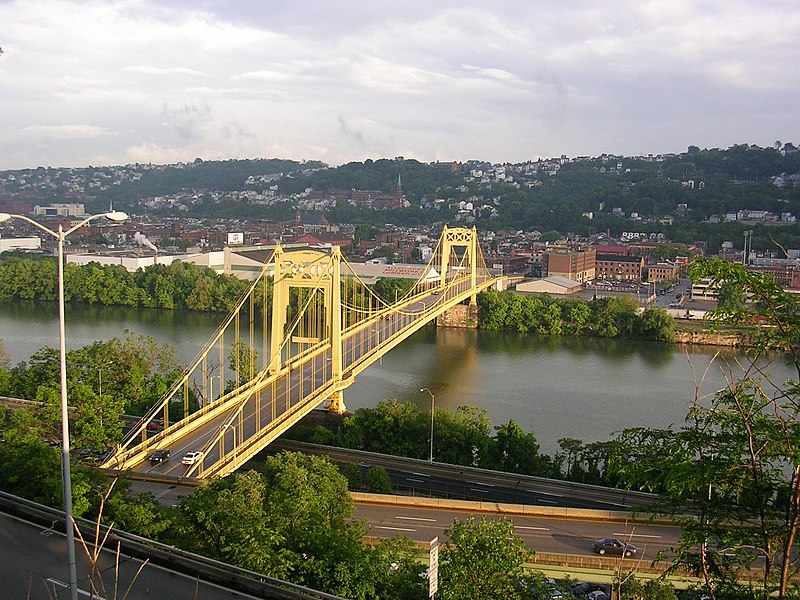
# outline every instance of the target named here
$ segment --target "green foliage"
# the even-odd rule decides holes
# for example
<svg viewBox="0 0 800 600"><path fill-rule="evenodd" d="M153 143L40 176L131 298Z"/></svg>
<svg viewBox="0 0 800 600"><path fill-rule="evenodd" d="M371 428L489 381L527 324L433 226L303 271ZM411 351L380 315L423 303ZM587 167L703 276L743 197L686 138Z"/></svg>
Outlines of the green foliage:
<svg viewBox="0 0 800 600"><path fill-rule="evenodd" d="M342 442L346 447L422 459L427 457L426 446L417 441L428 439L430 418L418 413L414 405L409 403L402 404L394 400L380 402L374 409L359 409L352 416L345 418Z"/></svg>
<svg viewBox="0 0 800 600"><path fill-rule="evenodd" d="M501 292L490 290L478 295L481 327L486 329L509 330L554 335L592 335L604 337L638 337L663 341L673 341L675 336L675 322L663 309L648 307L640 315L638 305L632 296L599 298L586 302L572 299L564 300L542 295L521 295L510 292Z"/></svg>
<svg viewBox="0 0 800 600"><path fill-rule="evenodd" d="M609 461L611 471L629 486L659 492L663 506L658 510L683 515L688 507L697 517L679 517L683 531L673 564L687 569L703 578L706 587L737 589L737 572L759 557L765 561L763 588L783 598L788 593L790 581L797 575L796 557L800 527L800 455L796 447L800 434L800 385L796 379L780 383L769 379L769 362L775 349L789 350L787 355L800 374L800 302L762 275L745 270L743 266L715 261L700 261L691 269L692 277L706 277L754 300L752 305L730 304L716 308L711 317L726 323L760 324L754 336L752 364L707 401L696 397L685 423L678 431L637 429L624 430Z"/></svg>
<svg viewBox="0 0 800 600"><path fill-rule="evenodd" d="M177 531L172 533L175 543L188 550L274 577L285 578L289 575L293 558L290 551L285 548L286 540L281 531L274 527L270 518L269 492L265 478L253 470L212 481L208 486L200 488L180 503Z"/></svg>
<svg viewBox="0 0 800 600"><path fill-rule="evenodd" d="M12 494L53 507L59 507L62 503L60 449L50 446L42 440L35 430L25 431L22 419L10 427L6 424L3 431L4 442L0 447L0 463L3 467L0 471L0 489Z"/></svg>
<svg viewBox="0 0 800 600"><path fill-rule="evenodd" d="M0 369L6 370L9 366L9 355L8 350L4 341L0 337Z"/></svg>
<svg viewBox="0 0 800 600"><path fill-rule="evenodd" d="M391 494L393 490L392 484L387 471L384 467L378 466L370 469L367 474L367 491L371 493L386 494Z"/></svg>
<svg viewBox="0 0 800 600"><path fill-rule="evenodd" d="M64 270L64 297L66 302L121 306L229 312L238 298L247 288L249 283L231 275L219 275L211 269L176 260L170 266L152 265L131 274L123 266L92 263L86 265L66 264ZM57 264L52 260L36 260L25 258L14 258L0 262L0 300L19 301L53 302L57 300Z"/></svg>
<svg viewBox="0 0 800 600"><path fill-rule="evenodd" d="M347 480L349 491L359 491L363 489L363 486L361 474L361 469L360 464L349 462L342 466L342 473Z"/></svg>
<svg viewBox="0 0 800 600"><path fill-rule="evenodd" d="M452 542L442 548L440 556L440 588L439 597L443 600L475 598L500 598L509 599L525 597L525 590L521 582L524 574L523 565L530 556L523 540L515 536L513 522L507 519L475 521L474 516L465 521L456 520L445 532Z"/></svg>
<svg viewBox="0 0 800 600"><path fill-rule="evenodd" d="M616 579L613 586L619 593L619 598L641 598L649 600L678 600L675 588L669 582L658 579L648 579L643 581L631 575L625 577Z"/></svg>
<svg viewBox="0 0 800 600"><path fill-rule="evenodd" d="M489 446L488 459L482 464L483 468L523 474L528 474L553 475L553 469L550 457L539 453L539 445L533 433L524 431L513 419L506 424L495 427L494 443Z"/></svg>
<svg viewBox="0 0 800 600"><path fill-rule="evenodd" d="M455 412L445 409L436 409L434 423L434 460L446 463L502 470L537 476L561 476L559 463L539 452L539 446L532 432L524 432L513 419L506 425L495 427L496 434L491 436L491 423L485 410L461 405ZM342 430L331 436L331 443L350 448L421 459L429 459L429 445L419 440L430 440L430 412L419 412L413 404L390 400L379 403L375 408L361 408L345 419Z"/></svg>
<svg viewBox="0 0 800 600"><path fill-rule="evenodd" d="M398 278L380 278L372 287L373 291L385 302L391 304L397 300L401 299L410 291L414 284L414 280Z"/></svg>
<svg viewBox="0 0 800 600"><path fill-rule="evenodd" d="M142 415L165 394L171 382L182 373L182 368L172 347L166 344L159 345L152 336L137 336L126 330L124 340L115 339L105 342L95 342L82 348L71 350L66 355L68 403L71 408L71 447L102 451L119 442L122 436L122 423L119 418L120 414ZM60 440L60 358L57 349L45 347L34 353L29 363L20 363L9 372L0 368L0 393L15 397L41 401L43 405L39 415L42 438L48 441Z"/></svg>

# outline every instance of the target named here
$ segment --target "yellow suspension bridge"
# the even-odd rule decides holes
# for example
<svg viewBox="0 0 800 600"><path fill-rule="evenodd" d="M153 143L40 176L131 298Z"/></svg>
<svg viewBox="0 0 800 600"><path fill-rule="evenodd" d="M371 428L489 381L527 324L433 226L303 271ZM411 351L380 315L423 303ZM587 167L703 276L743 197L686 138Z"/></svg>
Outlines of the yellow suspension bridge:
<svg viewBox="0 0 800 600"><path fill-rule="evenodd" d="M228 317L183 374L157 404L131 430L102 466L107 469L132 471L138 476L176 476L201 479L227 476L322 403L338 413L344 412L343 392L358 374L416 331L452 307L469 300L472 305L478 292L500 283L487 270L474 229L445 227L432 257L408 293L391 304L384 301L362 282L336 246L329 252L306 250L286 252L278 247ZM157 450L170 450L173 459L155 463L148 459ZM182 464L180 457L189 452L199 453L193 464ZM177 407L183 418L171 423ZM256 327L262 342L256 347ZM271 319L267 309L271 291ZM214 379L218 382L215 398Z"/></svg>

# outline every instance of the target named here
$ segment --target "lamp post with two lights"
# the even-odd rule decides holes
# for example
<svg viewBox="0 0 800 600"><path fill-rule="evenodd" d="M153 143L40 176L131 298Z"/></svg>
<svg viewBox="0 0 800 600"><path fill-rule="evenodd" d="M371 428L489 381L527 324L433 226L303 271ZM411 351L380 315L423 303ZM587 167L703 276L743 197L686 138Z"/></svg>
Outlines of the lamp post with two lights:
<svg viewBox="0 0 800 600"><path fill-rule="evenodd" d="M73 517L72 512L72 492L70 462L70 451L67 394L67 389L64 290L64 239L70 234L95 219L103 217L115 222L123 222L129 217L125 212L111 211L106 213L91 215L66 230L59 224L57 232L24 215L0 213L0 222L16 219L25 221L55 238L58 243L58 291L59 313L60 367L61 412L62 428L62 489L66 527L69 584L71 600L78 600L78 594Z"/></svg>

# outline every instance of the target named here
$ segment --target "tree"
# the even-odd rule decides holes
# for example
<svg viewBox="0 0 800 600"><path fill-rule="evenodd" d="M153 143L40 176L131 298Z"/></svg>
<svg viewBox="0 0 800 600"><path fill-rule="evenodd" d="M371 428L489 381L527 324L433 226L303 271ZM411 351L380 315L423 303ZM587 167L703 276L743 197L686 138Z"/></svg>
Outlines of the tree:
<svg viewBox="0 0 800 600"><path fill-rule="evenodd" d="M443 547L440 557L440 574L441 582L439 594L442 600L482 598L499 598L510 599L526 597L524 588L520 582L524 574L523 565L530 556L523 540L515 536L513 522L508 519L490 520L483 518L478 523L473 516L464 521L455 520L445 533L452 542Z"/></svg>
<svg viewBox="0 0 800 600"><path fill-rule="evenodd" d="M800 331L800 300L776 285L771 278L749 271L742 265L700 259L690 269L691 278L710 278L713 284L727 283L734 292L752 298L752 305L726 304L712 311L711 319L732 324L746 324L755 327L752 346L748 350L752 362L743 366L741 373L731 374L727 385L707 401L696 397L684 426L677 431L628 430L621 436L618 456L611 460L613 469L630 485L660 492L664 504L661 509L683 515L688 506L698 518L679 517L684 526L674 565L686 567L703 577L712 594L725 588L737 589L736 572L758 558L764 559L764 594L774 591L780 599L788 597L791 581L797 574L798 534L800 530ZM771 380L768 362L776 357L774 350L782 350L795 367L798 378L784 382Z"/></svg>
<svg viewBox="0 0 800 600"><path fill-rule="evenodd" d="M717 284L719 285L717 301L718 301L718 308L728 311L739 311L743 309L745 305L746 299L743 289L734 282L721 281Z"/></svg>
<svg viewBox="0 0 800 600"><path fill-rule="evenodd" d="M370 469L367 474L367 490L369 493L388 494L392 494L393 487L387 471L384 467L378 466Z"/></svg>
<svg viewBox="0 0 800 600"><path fill-rule="evenodd" d="M9 365L9 353L4 341L0 337L0 369L7 369Z"/></svg>
<svg viewBox="0 0 800 600"><path fill-rule="evenodd" d="M265 477L255 471L249 471L212 481L207 487L199 488L180 503L177 542L181 547L215 559L278 578L287 578L293 558L286 548L286 540L281 531L274 527L270 515L269 491Z"/></svg>
<svg viewBox="0 0 800 600"><path fill-rule="evenodd" d="M550 462L547 457L539 454L539 445L533 433L526 433L514 420L510 420L508 424L494 427L496 432L494 443L490 446L489 459L483 467L509 472L541 476L551 476Z"/></svg>
<svg viewBox="0 0 800 600"><path fill-rule="evenodd" d="M293 582L350 598L365 599L375 597L375 585L381 569L361 540L366 531L364 523L351 520L354 509L345 478L331 461L325 457L309 456L299 453L283 452L266 460L264 470L266 520L269 527L284 540L282 547L291 553L290 577Z"/></svg>

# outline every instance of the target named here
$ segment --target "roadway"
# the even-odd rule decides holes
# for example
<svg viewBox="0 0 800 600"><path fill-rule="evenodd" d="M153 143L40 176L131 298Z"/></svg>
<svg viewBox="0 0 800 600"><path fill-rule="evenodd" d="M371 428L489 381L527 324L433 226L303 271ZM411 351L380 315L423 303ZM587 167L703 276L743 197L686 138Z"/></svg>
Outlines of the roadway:
<svg viewBox="0 0 800 600"><path fill-rule="evenodd" d="M513 520L516 534L521 537L529 548L542 552L592 555L592 542L603 537L624 537L642 549L643 555L650 559L676 545L680 534L680 528L664 523L635 522L624 517L634 509L642 509L654 503L655 495L528 476L498 472L290 441L280 438L271 444L258 458L285 450L292 450L328 456L338 464L355 463L360 464L363 478L370 467L383 466L395 481L405 481L405 488L397 484L395 490L404 496L380 496L387 502L356 500L354 519L368 521L370 535L377 537L392 537L399 532L421 543L438 536L444 540L444 531L457 519L507 516ZM174 505L192 490L177 481L160 483L134 481L132 493L151 492L163 504ZM445 496L452 499L443 501L445 506L430 506L432 496ZM494 503L510 503L520 506L508 508L502 513L495 509ZM437 494L436 490L445 490L447 494ZM484 509L475 508L478 501Z"/></svg>
<svg viewBox="0 0 800 600"><path fill-rule="evenodd" d="M620 537L635 543L647 560L655 559L657 552L675 547L680 536L680 528L663 523L648 523L609 517L590 519L583 517L569 517L546 514L522 514L500 513L496 510L458 507L458 501L451 502L452 506L434 508L415 503L413 498L405 497L409 504L378 503L366 501L356 501L353 519L367 521L369 528L368 535L388 539L399 533L419 542L427 542L436 537L446 540L444 532L457 519L463 521L470 517L494 519L505 516L513 521L516 535L524 540L527 547L539 552L593 555L592 542L603 537ZM183 496L189 495L192 489L175 484L146 482L133 482L131 493L151 492L163 504L175 506ZM526 507L533 513L533 507Z"/></svg>

